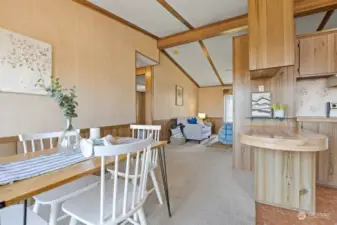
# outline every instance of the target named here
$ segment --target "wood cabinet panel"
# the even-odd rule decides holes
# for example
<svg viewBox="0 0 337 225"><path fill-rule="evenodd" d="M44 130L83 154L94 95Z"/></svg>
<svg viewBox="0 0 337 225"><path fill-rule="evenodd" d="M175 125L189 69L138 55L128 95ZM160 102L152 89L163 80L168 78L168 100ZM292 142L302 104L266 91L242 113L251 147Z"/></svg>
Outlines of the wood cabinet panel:
<svg viewBox="0 0 337 225"><path fill-rule="evenodd" d="M254 171L255 185L255 197L257 202L269 204L285 208L299 210L314 213L315 211L315 174L314 170L316 162L316 152L298 152L278 151L274 151L267 149L255 148L255 167Z"/></svg>
<svg viewBox="0 0 337 225"><path fill-rule="evenodd" d="M250 70L257 70L277 67L290 66L295 64L295 33L293 11L293 0L248 0L248 9L249 45L249 66Z"/></svg>
<svg viewBox="0 0 337 225"><path fill-rule="evenodd" d="M337 124L335 123L303 122L302 125L303 128L309 130L322 134L327 135L329 140L329 147L327 151L322 151L317 154L317 165L316 169L317 179L317 183L322 184L328 186L337 187Z"/></svg>
<svg viewBox="0 0 337 225"><path fill-rule="evenodd" d="M257 92L259 85L263 85L266 92L272 92L272 102L280 104L281 103L286 105L286 117L294 117L296 114L296 100L294 97L296 90L295 66L292 66L279 69L277 73L274 77L267 79L250 79L251 73L249 70L249 51L248 46L249 44L248 35L238 36L233 38L233 97L234 101L233 106L234 110L233 135L233 168L241 170L253 170L254 166L254 152L249 146L243 145L240 142L238 133L239 133L242 127L250 124L255 125L293 126L296 126L296 120L285 120L281 121L277 120L262 120L264 119L253 120L247 119L251 114L251 92Z"/></svg>
<svg viewBox="0 0 337 225"><path fill-rule="evenodd" d="M300 73L299 76L301 77L305 76L320 75L331 74L337 72L337 32L332 34L326 34L300 39L299 54Z"/></svg>

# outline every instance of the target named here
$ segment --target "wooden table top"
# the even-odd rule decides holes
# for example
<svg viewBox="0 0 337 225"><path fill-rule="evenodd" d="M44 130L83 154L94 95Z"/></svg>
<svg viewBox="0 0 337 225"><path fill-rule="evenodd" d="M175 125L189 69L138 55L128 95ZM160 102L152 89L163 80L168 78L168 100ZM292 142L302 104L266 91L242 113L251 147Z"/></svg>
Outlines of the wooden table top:
<svg viewBox="0 0 337 225"><path fill-rule="evenodd" d="M328 140L327 136L316 133L298 128L290 127L263 126L249 126L243 128L239 135L241 143L254 147L265 148L273 150L296 151L314 152L328 150Z"/></svg>
<svg viewBox="0 0 337 225"><path fill-rule="evenodd" d="M12 205L41 193L52 189L75 180L80 178L100 171L101 163L100 156L95 158L89 159L72 165L67 167L34 177L26 179L21 181L15 182L11 184L0 186L0 203L5 203L6 206ZM57 149L50 149L46 150L37 152L32 152L25 154L21 154L5 157L0 157L0 164L3 164L11 162L19 161L40 156L41 155L53 154L53 153L57 152ZM167 141L160 141L159 143L152 146L152 149L164 146L167 144ZM106 157L105 161L107 165L114 163L114 157Z"/></svg>

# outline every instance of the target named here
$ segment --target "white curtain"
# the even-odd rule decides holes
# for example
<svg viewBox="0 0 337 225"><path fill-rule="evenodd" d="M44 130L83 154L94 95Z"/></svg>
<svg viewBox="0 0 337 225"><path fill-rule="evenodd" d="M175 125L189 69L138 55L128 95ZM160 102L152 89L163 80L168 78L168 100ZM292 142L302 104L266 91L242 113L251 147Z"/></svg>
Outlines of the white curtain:
<svg viewBox="0 0 337 225"><path fill-rule="evenodd" d="M224 99L225 103L224 106L225 104L225 117L224 121L230 123L234 122L233 121L233 96L231 95L226 95Z"/></svg>

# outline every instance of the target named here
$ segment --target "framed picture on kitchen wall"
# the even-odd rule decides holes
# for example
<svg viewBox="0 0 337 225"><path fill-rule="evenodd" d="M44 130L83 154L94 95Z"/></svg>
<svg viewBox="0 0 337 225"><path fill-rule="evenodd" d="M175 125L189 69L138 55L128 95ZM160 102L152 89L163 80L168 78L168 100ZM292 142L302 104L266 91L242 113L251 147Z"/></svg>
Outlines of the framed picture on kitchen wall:
<svg viewBox="0 0 337 225"><path fill-rule="evenodd" d="M183 87L176 85L176 94L175 92L176 98L175 98L176 100L176 105L179 106L183 106Z"/></svg>
<svg viewBox="0 0 337 225"><path fill-rule="evenodd" d="M252 117L272 117L271 102L271 92L259 92L255 93L252 93Z"/></svg>

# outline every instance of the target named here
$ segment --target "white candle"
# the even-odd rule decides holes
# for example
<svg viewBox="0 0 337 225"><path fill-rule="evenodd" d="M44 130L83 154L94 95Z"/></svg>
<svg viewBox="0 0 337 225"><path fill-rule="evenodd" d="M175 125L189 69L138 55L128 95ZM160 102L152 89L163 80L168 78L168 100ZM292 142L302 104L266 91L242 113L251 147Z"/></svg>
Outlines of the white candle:
<svg viewBox="0 0 337 225"><path fill-rule="evenodd" d="M100 128L90 128L90 139L99 139L100 137Z"/></svg>

